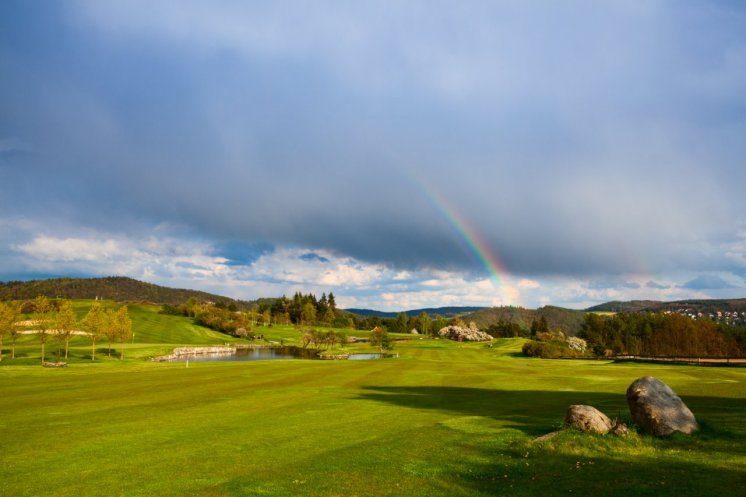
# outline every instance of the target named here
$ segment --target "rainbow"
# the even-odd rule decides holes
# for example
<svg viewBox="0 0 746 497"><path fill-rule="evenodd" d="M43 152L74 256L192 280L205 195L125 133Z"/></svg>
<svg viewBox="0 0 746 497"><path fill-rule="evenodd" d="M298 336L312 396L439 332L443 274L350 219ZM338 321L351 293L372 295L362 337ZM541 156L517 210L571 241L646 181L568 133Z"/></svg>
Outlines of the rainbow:
<svg viewBox="0 0 746 497"><path fill-rule="evenodd" d="M499 305L517 305L520 298L518 290L515 286L509 285L505 280L508 272L503 264L490 248L486 241L479 235L478 231L471 226L445 198L429 187L422 181L413 181L424 194L425 198L447 223L470 251L486 269L493 287L500 294Z"/></svg>

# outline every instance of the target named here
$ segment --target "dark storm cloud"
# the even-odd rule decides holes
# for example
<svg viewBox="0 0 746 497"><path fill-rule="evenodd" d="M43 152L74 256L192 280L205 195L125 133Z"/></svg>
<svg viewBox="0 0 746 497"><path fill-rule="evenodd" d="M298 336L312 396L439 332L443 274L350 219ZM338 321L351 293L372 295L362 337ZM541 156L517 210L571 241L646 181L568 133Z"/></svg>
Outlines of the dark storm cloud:
<svg viewBox="0 0 746 497"><path fill-rule="evenodd" d="M5 2L0 11L0 143L26 143L33 154L3 154L0 208L6 213L125 232L163 223L189 227L196 236L213 240L229 264L246 265L278 244L315 248L410 268L425 266L479 268L479 261L425 191L438 192L510 271L526 274L589 274L698 269L706 253L708 268L735 270L737 263L717 253L722 241L743 224L746 86L746 25L743 5L727 2L577 2L532 4L521 2L366 4L327 3L286 7L227 4L125 2L120 4L79 1L40 9L23 2Z"/></svg>

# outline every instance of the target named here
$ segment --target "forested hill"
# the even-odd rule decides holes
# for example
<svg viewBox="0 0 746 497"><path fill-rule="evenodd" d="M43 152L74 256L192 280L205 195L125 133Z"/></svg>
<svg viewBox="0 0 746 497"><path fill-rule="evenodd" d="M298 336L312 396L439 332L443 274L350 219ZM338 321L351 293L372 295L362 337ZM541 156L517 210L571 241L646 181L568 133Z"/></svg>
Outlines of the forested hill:
<svg viewBox="0 0 746 497"><path fill-rule="evenodd" d="M158 304L170 304L177 305L185 302L190 298L194 298L200 302L210 301L228 304L233 303L240 307L248 307L251 303L200 291L184 289L176 289L143 282L127 277L103 277L101 278L64 278L41 280L0 282L0 301L11 300L28 300L43 294L49 298L82 299L93 299L97 298L108 299L123 302L150 302Z"/></svg>
<svg viewBox="0 0 746 497"><path fill-rule="evenodd" d="M504 306L483 309L467 315L464 320L473 321L482 329L486 329L493 325L497 325L501 323L516 324L525 330L530 329L532 322L539 321L544 317L550 330L560 330L570 335L575 335L579 330L585 318L585 312L553 306L546 306L536 309L528 309L520 307Z"/></svg>
<svg viewBox="0 0 746 497"><path fill-rule="evenodd" d="M711 314L719 311L724 312L746 312L746 299L692 299L686 300L666 302L646 300L628 301L624 302L618 301L609 302L588 308L586 311L593 312L663 312L667 311L680 313L684 312L696 314L700 312L704 314Z"/></svg>
<svg viewBox="0 0 746 497"><path fill-rule="evenodd" d="M484 307L462 306L453 306L449 307L427 308L402 311L409 317L416 317L424 311L429 315L433 316L438 315L446 317L451 317L465 314L484 309ZM360 316L369 317L392 318L397 316L400 312L390 312L367 309L361 309L351 308L349 309L343 309L347 312Z"/></svg>

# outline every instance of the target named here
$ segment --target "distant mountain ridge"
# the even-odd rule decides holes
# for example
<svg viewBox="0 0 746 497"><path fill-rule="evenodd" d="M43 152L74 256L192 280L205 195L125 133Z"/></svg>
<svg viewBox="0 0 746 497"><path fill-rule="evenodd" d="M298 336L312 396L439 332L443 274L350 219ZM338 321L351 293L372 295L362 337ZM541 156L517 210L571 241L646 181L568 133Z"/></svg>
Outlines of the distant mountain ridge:
<svg viewBox="0 0 746 497"><path fill-rule="evenodd" d="M648 300L614 301L590 307L585 310L588 312L662 312L667 311L678 312L688 309L693 312L711 313L716 311L731 312L735 311L742 312L746 311L746 298L738 299L691 299L676 301L658 301Z"/></svg>
<svg viewBox="0 0 746 497"><path fill-rule="evenodd" d="M400 312L404 312L409 317L415 317L424 312L430 315L440 315L446 317L450 317L467 314L485 309L487 307L473 306L446 306L448 307L428 308L417 309L395 312L390 312L367 309L360 309L352 308L344 309L344 311L360 316L368 317L395 318Z"/></svg>
<svg viewBox="0 0 746 497"><path fill-rule="evenodd" d="M222 302L226 304L234 303L239 307L248 307L253 303L195 290L170 288L140 281L127 277L115 276L98 278L59 278L39 280L0 282L0 301L9 300L29 300L41 295L51 298L80 299L93 299L97 298L133 302L151 302L157 304L168 304L177 305L185 302L190 298L194 298L200 302Z"/></svg>

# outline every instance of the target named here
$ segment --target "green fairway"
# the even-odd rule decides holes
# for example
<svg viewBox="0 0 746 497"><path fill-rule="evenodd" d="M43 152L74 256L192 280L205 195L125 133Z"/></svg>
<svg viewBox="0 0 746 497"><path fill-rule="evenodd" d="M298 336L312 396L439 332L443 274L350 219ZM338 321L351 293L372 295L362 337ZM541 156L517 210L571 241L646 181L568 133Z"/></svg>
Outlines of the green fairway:
<svg viewBox="0 0 746 497"><path fill-rule="evenodd" d="M604 363L596 361L552 361L519 357L521 340L505 339L491 347L422 339L396 345L400 358L369 361L275 361L223 363L152 363L141 360L76 362L64 369L6 365L0 368L0 496L152 495L554 495L558 494L655 495L730 495L746 483L746 369ZM634 378L653 374L668 383L684 398L704 427L697 436L658 440L633 434L626 439L565 433L545 444L532 443L533 438L559 428L568 404L590 403L613 417L628 418L624 392Z"/></svg>

